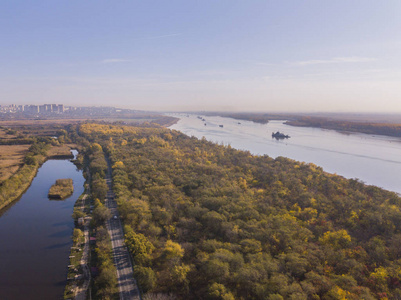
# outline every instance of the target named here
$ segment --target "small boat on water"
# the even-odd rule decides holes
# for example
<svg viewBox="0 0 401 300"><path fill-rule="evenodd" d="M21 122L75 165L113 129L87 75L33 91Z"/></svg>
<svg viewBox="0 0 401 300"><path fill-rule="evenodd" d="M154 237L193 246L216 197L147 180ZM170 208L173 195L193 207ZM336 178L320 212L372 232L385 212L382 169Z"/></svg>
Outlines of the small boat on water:
<svg viewBox="0 0 401 300"><path fill-rule="evenodd" d="M272 138L281 139L287 139L291 137L289 135L285 135L285 134L278 131L277 132L273 132L272 134Z"/></svg>
<svg viewBox="0 0 401 300"><path fill-rule="evenodd" d="M223 128L224 126L223 125L219 125L219 127Z"/></svg>

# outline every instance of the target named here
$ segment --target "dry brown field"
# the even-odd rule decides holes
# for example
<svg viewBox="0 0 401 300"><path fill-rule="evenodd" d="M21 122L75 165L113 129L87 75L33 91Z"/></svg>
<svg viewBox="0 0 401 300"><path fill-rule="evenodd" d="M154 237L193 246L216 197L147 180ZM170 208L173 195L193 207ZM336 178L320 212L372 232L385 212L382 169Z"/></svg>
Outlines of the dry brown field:
<svg viewBox="0 0 401 300"><path fill-rule="evenodd" d="M4 181L17 172L17 171L22 163L26 153L31 145L0 145L0 182Z"/></svg>
<svg viewBox="0 0 401 300"><path fill-rule="evenodd" d="M4 181L16 173L23 162L25 155L31 145L0 145L0 182ZM55 146L50 149L47 153L49 157L60 156L67 156L71 154L71 149L77 148L75 144L64 144L66 145Z"/></svg>
<svg viewBox="0 0 401 300"><path fill-rule="evenodd" d="M63 145L57 146L53 146L49 151L48 149L47 154L49 157L56 156L67 156L71 154L71 149L76 149L77 147L77 145L73 144L65 144Z"/></svg>
<svg viewBox="0 0 401 300"><path fill-rule="evenodd" d="M63 119L35 120L10 120L0 121L0 126L8 127L12 128L13 127L39 125L60 124L73 124L81 122L86 120L89 118L83 118L81 119Z"/></svg>
<svg viewBox="0 0 401 300"><path fill-rule="evenodd" d="M64 129L66 125L71 124L75 124L81 122L82 120L61 119L59 120L18 120L0 121L0 126L14 130L18 131L19 133L29 137L30 136L52 136L56 135L57 131L61 129Z"/></svg>
<svg viewBox="0 0 401 300"><path fill-rule="evenodd" d="M16 135L11 135L6 133L6 130L0 129L0 140L6 140L16 138Z"/></svg>

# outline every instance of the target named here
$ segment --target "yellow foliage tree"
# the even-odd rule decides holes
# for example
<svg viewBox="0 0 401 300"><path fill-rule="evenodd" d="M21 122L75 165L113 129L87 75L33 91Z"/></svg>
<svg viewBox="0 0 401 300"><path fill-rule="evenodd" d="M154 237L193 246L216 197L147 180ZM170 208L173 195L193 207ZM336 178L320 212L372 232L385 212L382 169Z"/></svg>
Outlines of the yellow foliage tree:
<svg viewBox="0 0 401 300"><path fill-rule="evenodd" d="M179 244L174 242L170 240L167 240L163 253L167 259L172 259L176 258L180 259L182 258L184 254L184 250Z"/></svg>
<svg viewBox="0 0 401 300"><path fill-rule="evenodd" d="M112 167L113 169L117 169L124 168L124 163L122 161L118 161L114 163Z"/></svg>
<svg viewBox="0 0 401 300"><path fill-rule="evenodd" d="M333 231L328 231L324 233L323 237L319 238L320 243L332 246L335 249L342 249L346 247L350 244L351 240L351 237L345 229L341 229L343 230Z"/></svg>
<svg viewBox="0 0 401 300"><path fill-rule="evenodd" d="M328 293L329 299L344 300L352 299L350 298L351 294L348 291L344 290L337 286L334 286Z"/></svg>

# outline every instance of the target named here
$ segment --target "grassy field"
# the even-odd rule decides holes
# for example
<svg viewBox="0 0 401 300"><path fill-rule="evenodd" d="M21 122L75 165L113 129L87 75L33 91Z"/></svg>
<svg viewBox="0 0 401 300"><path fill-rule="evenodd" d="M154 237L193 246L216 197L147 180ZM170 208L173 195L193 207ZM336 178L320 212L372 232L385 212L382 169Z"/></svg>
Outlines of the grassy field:
<svg viewBox="0 0 401 300"><path fill-rule="evenodd" d="M20 167L23 163L24 158L28 150L31 145L0 145L0 182L2 182L10 177L18 171ZM64 144L66 145L55 146L51 148L48 152L48 157L52 158L59 157L64 157L71 156L71 150L77 146L73 144ZM0 131L1 134L4 131Z"/></svg>
<svg viewBox="0 0 401 300"><path fill-rule="evenodd" d="M71 156L71 149L73 149L77 148L77 145L73 144L65 144L58 146L54 146L49 150L47 152L47 156L50 158L64 157Z"/></svg>
<svg viewBox="0 0 401 300"><path fill-rule="evenodd" d="M139 114L134 116L130 115L112 116L107 117L105 116L100 117L100 116L95 117L91 116L65 119L48 119L34 120L30 119L18 120L0 120L0 126L18 130L30 129L33 128L37 129L39 134L45 135L49 135L40 129L52 130L50 126L48 125L60 126L70 124L75 124L84 122L88 120L93 120L111 122L123 122L131 124L132 123L139 125L145 123L154 123L158 124L162 126L169 126L173 124L178 120L177 118L168 116L151 114Z"/></svg>
<svg viewBox="0 0 401 300"><path fill-rule="evenodd" d="M0 145L0 183L9 178L16 173L23 163L24 158L30 146L29 143L25 145ZM17 132L13 132L5 128L0 128L0 140L6 142L11 141L17 137Z"/></svg>
<svg viewBox="0 0 401 300"><path fill-rule="evenodd" d="M23 162L25 155L29 149L30 145L0 145L0 182L4 181L17 172Z"/></svg>
<svg viewBox="0 0 401 300"><path fill-rule="evenodd" d="M89 118L82 118L80 119L62 119L54 120L56 119L42 120L10 120L0 121L0 126L13 128L17 126L30 126L35 125L35 126L39 125L60 124L72 124L81 122L88 119Z"/></svg>
<svg viewBox="0 0 401 300"><path fill-rule="evenodd" d="M10 133L7 129L3 128L1 128L0 131L0 139L2 140L6 140L16 138L16 135L14 134L10 134Z"/></svg>

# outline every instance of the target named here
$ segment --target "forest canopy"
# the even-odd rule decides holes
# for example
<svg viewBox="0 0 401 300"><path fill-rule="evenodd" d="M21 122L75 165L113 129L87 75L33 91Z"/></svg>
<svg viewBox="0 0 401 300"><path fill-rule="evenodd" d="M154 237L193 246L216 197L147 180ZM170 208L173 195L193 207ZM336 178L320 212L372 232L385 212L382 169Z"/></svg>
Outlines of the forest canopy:
<svg viewBox="0 0 401 300"><path fill-rule="evenodd" d="M135 277L145 293L161 293L173 295L177 299L383 299L401 297L401 210L401 199L397 194L372 186L367 186L355 179L348 179L327 173L314 164L307 164L280 157L273 159L267 156L255 156L246 151L237 150L162 128L138 128L127 126L87 123L78 127L78 134L93 151L104 151L113 163L113 187L125 227L126 243L133 257ZM100 173L105 169L104 162L93 161L91 168Z"/></svg>

